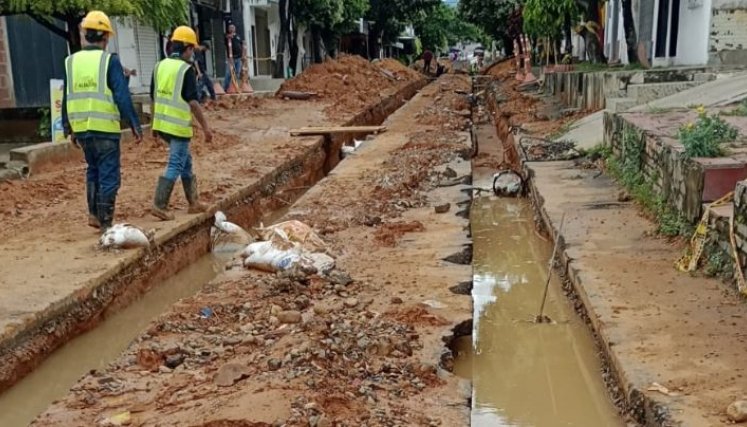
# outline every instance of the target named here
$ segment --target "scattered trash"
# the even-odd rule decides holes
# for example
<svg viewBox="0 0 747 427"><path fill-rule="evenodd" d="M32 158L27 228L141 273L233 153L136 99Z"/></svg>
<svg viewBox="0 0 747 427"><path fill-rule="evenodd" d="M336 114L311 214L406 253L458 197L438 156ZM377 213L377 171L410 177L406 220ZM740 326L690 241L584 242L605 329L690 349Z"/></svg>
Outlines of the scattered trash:
<svg viewBox="0 0 747 427"><path fill-rule="evenodd" d="M432 308L437 309L442 309L446 307L447 306L438 301L434 300L426 300L422 303Z"/></svg>
<svg viewBox="0 0 747 427"><path fill-rule="evenodd" d="M523 136L520 141L521 147L525 154L528 161L546 161L571 160L580 157L581 153L576 148L576 143L573 141L553 141L542 138Z"/></svg>
<svg viewBox="0 0 747 427"><path fill-rule="evenodd" d="M512 197L520 194L523 187L523 181L522 176L512 170L504 170L493 175L493 191L496 196L508 196Z"/></svg>
<svg viewBox="0 0 747 427"><path fill-rule="evenodd" d="M147 232L136 226L126 223L116 224L111 227L102 234L99 240L100 246L105 249L129 249L139 247L149 247L155 234L152 230Z"/></svg>
<svg viewBox="0 0 747 427"><path fill-rule="evenodd" d="M654 382L646 389L649 391L653 391L658 392L665 395L674 397L679 395L678 393L672 392L666 387L656 382Z"/></svg>
<svg viewBox="0 0 747 427"><path fill-rule="evenodd" d="M212 309L208 307L205 307L200 310L200 314L201 318L206 319L211 318L214 314L213 310Z"/></svg>
<svg viewBox="0 0 747 427"><path fill-rule="evenodd" d="M255 230L259 235L261 239L267 241L271 239L277 230L284 234L286 239L292 242L300 244L306 250L312 252L326 252L327 248L323 240L315 233L311 227L300 221L294 220L290 220L267 227L262 226Z"/></svg>

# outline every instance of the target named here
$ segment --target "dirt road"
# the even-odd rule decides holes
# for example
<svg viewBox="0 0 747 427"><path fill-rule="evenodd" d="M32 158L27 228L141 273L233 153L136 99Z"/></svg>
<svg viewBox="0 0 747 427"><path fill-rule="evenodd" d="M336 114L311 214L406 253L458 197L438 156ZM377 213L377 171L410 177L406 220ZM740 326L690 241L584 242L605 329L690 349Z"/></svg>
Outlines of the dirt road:
<svg viewBox="0 0 747 427"><path fill-rule="evenodd" d="M34 425L93 425L117 415L130 418L132 425L254 426L275 425L434 425L455 426L468 424L468 385L449 373L449 354L444 345L458 325L469 334L470 297L451 292L449 288L471 279L465 214L456 214L470 203L459 178L470 176L468 118L453 111L453 119L430 125L433 116L464 97L453 91L470 89L467 77L448 76L431 85L387 121L388 131L363 145L293 206L286 218L300 219L315 227L337 257L339 273L327 278L294 274L262 274L235 266L195 296L182 301L162 316L108 369L85 376L66 398L52 406ZM435 214L433 205L451 203L448 213ZM199 312L206 306L215 314L200 317ZM459 130L447 129L461 123Z"/></svg>
<svg viewBox="0 0 747 427"><path fill-rule="evenodd" d="M149 138L140 145L122 144L122 182L114 222L130 222L156 231L157 250L147 253L141 250L105 253L96 248L98 233L85 225L84 162L62 164L53 172L37 175L27 181L0 182L0 215L3 225L0 236L0 337L0 389L7 387L32 368L46 355L75 334L92 327L103 317L160 280L171 275L207 251L207 232L192 240L185 236L187 230L206 230L211 216L186 215L186 204L180 186L175 189L171 207L176 210L177 221L157 222L147 214L157 177L165 167L168 148L161 142ZM338 138L328 147L320 137L290 138L288 130L295 127L351 123L365 124L383 119L417 89L424 81L403 78L387 80L379 95L355 110L331 118L323 111L336 102L334 96L322 100L296 101L277 99L222 100L207 114L218 134L212 144L202 143L199 131L192 146L196 173L201 181L200 196L209 204L227 209L244 210L236 222L249 224L269 208L285 205L307 185L315 183L339 158L338 147L344 138ZM166 255L180 251L175 260Z"/></svg>

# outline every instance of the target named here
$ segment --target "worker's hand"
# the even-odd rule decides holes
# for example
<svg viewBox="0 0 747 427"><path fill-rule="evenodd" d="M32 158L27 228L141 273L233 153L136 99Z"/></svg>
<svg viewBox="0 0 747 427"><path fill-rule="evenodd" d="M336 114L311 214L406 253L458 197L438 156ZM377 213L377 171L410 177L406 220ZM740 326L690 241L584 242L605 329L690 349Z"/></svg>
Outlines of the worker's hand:
<svg viewBox="0 0 747 427"><path fill-rule="evenodd" d="M208 128L207 128L205 129L204 130L204 139L205 143L211 143L213 139L213 135L212 131Z"/></svg>
<svg viewBox="0 0 747 427"><path fill-rule="evenodd" d="M135 139L135 143L138 144L140 144L142 142L143 138L143 133L141 128L134 128L133 126L132 131L133 135Z"/></svg>
<svg viewBox="0 0 747 427"><path fill-rule="evenodd" d="M75 135L73 134L70 135L70 136L72 144L78 149L82 149L82 148Z"/></svg>

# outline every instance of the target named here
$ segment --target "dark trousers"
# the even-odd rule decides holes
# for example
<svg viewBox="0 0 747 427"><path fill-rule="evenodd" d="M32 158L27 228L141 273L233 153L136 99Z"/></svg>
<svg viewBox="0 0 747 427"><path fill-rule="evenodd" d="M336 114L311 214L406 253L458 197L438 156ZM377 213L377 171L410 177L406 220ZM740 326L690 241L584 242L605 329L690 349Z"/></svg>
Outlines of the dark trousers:
<svg viewBox="0 0 747 427"><path fill-rule="evenodd" d="M203 102L205 97L205 90L207 90L211 100L216 100L216 94L214 88L213 82L208 75L203 73L198 79L198 97L200 102Z"/></svg>
<svg viewBox="0 0 747 427"><path fill-rule="evenodd" d="M87 200L89 213L99 219L101 225L110 226L113 218L114 207L118 190L121 184L120 167L120 144L118 139L94 137L77 140L83 149L87 165L86 179L87 187Z"/></svg>
<svg viewBox="0 0 747 427"><path fill-rule="evenodd" d="M424 70L422 70L426 73L429 73L431 68L431 61L430 59L428 60L424 60Z"/></svg>

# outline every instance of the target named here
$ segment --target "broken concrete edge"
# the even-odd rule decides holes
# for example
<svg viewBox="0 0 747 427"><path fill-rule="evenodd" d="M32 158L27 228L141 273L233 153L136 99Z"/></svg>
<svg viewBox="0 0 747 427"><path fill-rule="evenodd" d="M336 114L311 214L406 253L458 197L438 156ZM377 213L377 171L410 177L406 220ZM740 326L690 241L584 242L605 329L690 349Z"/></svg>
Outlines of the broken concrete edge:
<svg viewBox="0 0 747 427"><path fill-rule="evenodd" d="M547 211L543 197L534 183L535 172L531 162L525 162L522 167L528 177L530 201L544 228L554 241L559 239L559 255L560 261L559 273L567 283L568 299L577 299L580 305L573 305L576 312L589 327L599 351L603 369L608 369L610 375L605 380L608 392L621 413L629 415L638 423L646 427L669 427L671 422L666 404L646 394L629 379L628 370L614 349L614 343L608 336L605 325L600 319L579 275L579 269L571 256L567 253L562 230L558 230L560 218L558 211L552 215Z"/></svg>
<svg viewBox="0 0 747 427"><path fill-rule="evenodd" d="M59 166L60 164L72 161L81 161L84 159L82 150L77 148L69 141L62 142L44 142L14 149L9 152L11 162L18 162L26 165L26 171L25 176L21 176L17 173L8 174L4 173L0 176L0 180L19 179L25 178L29 175L50 171ZM130 129L121 130L121 143L127 143L134 141L134 136ZM143 125L143 133L150 129L150 125Z"/></svg>
<svg viewBox="0 0 747 427"><path fill-rule="evenodd" d="M151 288L158 277L166 278L174 274L209 251L209 232L213 222L212 213L221 209L241 224L253 224L265 213L285 205L274 197L277 193L310 185L317 182L340 161L339 150L346 140L341 136L329 144L321 136L305 153L287 161L255 182L229 195L209 210L157 235L151 248L135 250L123 260L97 277L88 281L79 289L43 310L0 332L0 392L9 388L40 364L46 357L69 340L95 327L97 323ZM345 122L346 126L364 124L360 121L379 118L380 121L400 107L427 83L424 79L408 85ZM67 149L77 150L70 142L56 145L67 145ZM167 265L169 273L163 274L161 270ZM307 169L317 170L312 174L306 174ZM137 286L130 286L135 281L139 282Z"/></svg>

